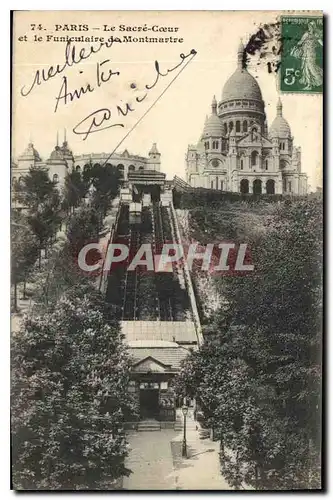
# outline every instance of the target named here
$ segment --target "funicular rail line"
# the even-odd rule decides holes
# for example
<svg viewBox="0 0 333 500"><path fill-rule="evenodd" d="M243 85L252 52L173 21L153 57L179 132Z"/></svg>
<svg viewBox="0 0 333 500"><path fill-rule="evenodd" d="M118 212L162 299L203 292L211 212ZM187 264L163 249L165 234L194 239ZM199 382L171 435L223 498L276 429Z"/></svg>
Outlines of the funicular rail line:
<svg viewBox="0 0 333 500"><path fill-rule="evenodd" d="M154 271L148 271L146 267L138 266L132 271L128 270L129 265L139 249L141 244L152 244L153 256L161 255L164 244L173 242L175 231L171 212L169 208L161 205L160 201L154 201L151 205L142 207L141 216L131 222L129 204L121 203L114 241L125 244L129 246L129 255L127 260L114 267L108 279L107 300L117 306L119 320L132 321L138 320L143 321L185 321L187 313L189 300L186 288L181 280L183 271L173 262L172 267L172 272L158 271L156 267L156 261Z"/></svg>
<svg viewBox="0 0 333 500"><path fill-rule="evenodd" d="M161 312L161 321L172 321L174 318L173 313L173 309L171 303L171 299L170 295L172 291L172 278L168 272L162 272L157 274L157 284L160 304ZM163 230L163 225L161 211L161 206L159 202L153 202L153 213L155 222L156 249L158 254L161 254L165 240Z"/></svg>

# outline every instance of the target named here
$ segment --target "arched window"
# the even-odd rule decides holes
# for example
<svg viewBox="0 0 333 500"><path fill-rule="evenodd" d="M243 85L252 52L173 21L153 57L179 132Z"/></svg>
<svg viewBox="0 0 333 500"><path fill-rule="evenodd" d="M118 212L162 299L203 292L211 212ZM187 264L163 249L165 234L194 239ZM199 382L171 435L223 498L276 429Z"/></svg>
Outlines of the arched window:
<svg viewBox="0 0 333 500"><path fill-rule="evenodd" d="M205 143L205 148L206 150L209 149L209 143L207 140Z"/></svg>
<svg viewBox="0 0 333 500"><path fill-rule="evenodd" d="M108 163L104 166L106 166L108 168L112 167L112 164Z"/></svg>
<svg viewBox="0 0 333 500"><path fill-rule="evenodd" d="M282 143L282 150L285 150L285 143Z"/></svg>
<svg viewBox="0 0 333 500"><path fill-rule="evenodd" d="M243 123L243 132L245 132L245 134L248 130L248 125L246 119Z"/></svg>
<svg viewBox="0 0 333 500"><path fill-rule="evenodd" d="M80 173L81 171L81 167L78 165L77 164L75 171Z"/></svg>
<svg viewBox="0 0 333 500"><path fill-rule="evenodd" d="M18 179L18 185L20 185L22 183L23 179L23 178L21 175Z"/></svg>
<svg viewBox="0 0 333 500"><path fill-rule="evenodd" d="M237 120L236 123L236 132L240 132L241 130L241 124L239 120Z"/></svg>
<svg viewBox="0 0 333 500"><path fill-rule="evenodd" d="M255 179L253 182L253 193L256 194L261 194L262 192L262 181L259 179Z"/></svg>
<svg viewBox="0 0 333 500"><path fill-rule="evenodd" d="M227 135L228 131L228 128L226 123L224 123L224 135Z"/></svg>
<svg viewBox="0 0 333 500"><path fill-rule="evenodd" d="M100 166L99 162L98 164L97 162L95 165L94 163L94 168L99 168Z"/></svg>
<svg viewBox="0 0 333 500"><path fill-rule="evenodd" d="M130 165L128 168L128 171L135 171L135 166L134 165Z"/></svg>
<svg viewBox="0 0 333 500"><path fill-rule="evenodd" d="M122 178L124 177L124 165L120 164L118 164L118 167L117 167L120 173Z"/></svg>
<svg viewBox="0 0 333 500"><path fill-rule="evenodd" d="M266 158L264 163L265 167L265 170L268 170L268 159Z"/></svg>
<svg viewBox="0 0 333 500"><path fill-rule="evenodd" d="M59 178L58 174L54 174L53 177L53 181L54 183L58 183L59 182Z"/></svg>
<svg viewBox="0 0 333 500"><path fill-rule="evenodd" d="M266 193L269 194L275 194L275 181L271 179L268 179L266 183Z"/></svg>
<svg viewBox="0 0 333 500"><path fill-rule="evenodd" d="M244 166L244 161L243 157L241 157L240 162L240 169L243 170Z"/></svg>
<svg viewBox="0 0 333 500"><path fill-rule="evenodd" d="M233 129L233 122L229 122L229 131L231 132Z"/></svg>
<svg viewBox="0 0 333 500"><path fill-rule="evenodd" d="M144 170L144 168L145 167L141 166L139 168L140 171Z"/></svg>
<svg viewBox="0 0 333 500"><path fill-rule="evenodd" d="M90 169L91 167L91 165L89 164L85 164L83 170L86 171Z"/></svg>
<svg viewBox="0 0 333 500"><path fill-rule="evenodd" d="M244 194L250 193L249 192L249 183L248 179L242 179L240 183L240 192Z"/></svg>
<svg viewBox="0 0 333 500"><path fill-rule="evenodd" d="M213 149L218 149L218 141L213 141Z"/></svg>
<svg viewBox="0 0 333 500"><path fill-rule="evenodd" d="M258 162L259 155L257 151L253 151L251 154L251 166L255 166L259 163Z"/></svg>

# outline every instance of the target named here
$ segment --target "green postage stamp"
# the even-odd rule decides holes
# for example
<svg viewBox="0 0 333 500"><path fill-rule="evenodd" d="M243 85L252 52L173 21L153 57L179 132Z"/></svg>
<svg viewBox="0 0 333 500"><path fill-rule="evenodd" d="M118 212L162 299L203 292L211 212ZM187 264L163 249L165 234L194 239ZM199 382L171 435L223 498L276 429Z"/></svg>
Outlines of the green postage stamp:
<svg viewBox="0 0 333 500"><path fill-rule="evenodd" d="M282 41L280 90L283 92L302 93L321 93L323 90L323 17L303 16L281 16L281 35Z"/></svg>

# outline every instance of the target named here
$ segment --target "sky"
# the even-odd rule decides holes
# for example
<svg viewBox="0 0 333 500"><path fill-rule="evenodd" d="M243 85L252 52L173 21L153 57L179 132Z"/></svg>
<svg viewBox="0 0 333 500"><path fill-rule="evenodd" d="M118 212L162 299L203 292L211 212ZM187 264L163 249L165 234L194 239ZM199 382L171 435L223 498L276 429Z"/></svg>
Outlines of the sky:
<svg viewBox="0 0 333 500"><path fill-rule="evenodd" d="M185 157L188 144L196 144L202 132L206 115L210 114L213 95L220 101L224 84L236 69L237 49L241 40L246 44L250 37L265 23L275 23L279 18L279 13L274 11L232 12L197 11L161 12L116 12L108 11L26 12L15 12L14 23L13 68L13 118L12 139L13 157L17 158L31 140L44 160L48 158L56 143L57 131L61 142L66 127L68 144L75 154L111 152L118 146L117 153L126 150L145 157L155 141L161 154L161 169L171 179L175 174L185 178ZM253 56L247 68L260 84L269 127L276 114L276 103L280 95L283 105L283 114L290 125L295 145L302 148L302 171L307 173L311 190L322 184L322 96L318 94L280 94L277 74L268 72L265 60ZM53 37L67 36L102 37L106 40L111 36L123 40L123 36L177 38L184 42L157 43L113 42L111 47L102 46L99 51L77 64L67 65L64 70L42 82L41 73L47 74L51 66L64 67L66 42L56 42ZM86 132L95 116L95 123L100 122L103 116L107 118L94 133L77 135L72 131ZM91 46L100 47L99 42L85 43L73 42L76 48L76 59L83 46L87 55ZM117 106L124 110L127 102L133 110L125 116L118 116ZM68 95L88 86L88 90L78 98ZM155 60L163 74L153 87L157 75ZM32 86L37 70L42 84ZM101 131L100 128L122 122L123 127L114 126ZM132 30L120 31L120 24ZM186 57L193 48L197 53ZM132 31L139 27L148 31ZM154 33L150 28L161 30Z"/></svg>

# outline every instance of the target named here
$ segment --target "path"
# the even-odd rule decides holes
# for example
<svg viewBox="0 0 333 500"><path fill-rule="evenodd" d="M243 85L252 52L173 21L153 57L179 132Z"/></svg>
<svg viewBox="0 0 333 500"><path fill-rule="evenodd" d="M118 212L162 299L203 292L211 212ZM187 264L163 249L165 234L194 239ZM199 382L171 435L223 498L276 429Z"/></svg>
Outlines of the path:
<svg viewBox="0 0 333 500"><path fill-rule="evenodd" d="M166 429L162 431L142 432L129 433L128 438L131 449L126 465L133 472L128 478L124 478L123 485L123 489L134 490L169 490L176 489L170 443L175 434L173 430Z"/></svg>
<svg viewBox="0 0 333 500"><path fill-rule="evenodd" d="M220 473L219 456L219 442L213 442L209 439L201 440L194 421L189 417L188 422L187 438L188 452L188 458L182 457L182 431L178 432L168 429L152 432L132 432L127 435L131 451L125 465L133 472L128 478L124 478L123 488L129 490L232 490Z"/></svg>

